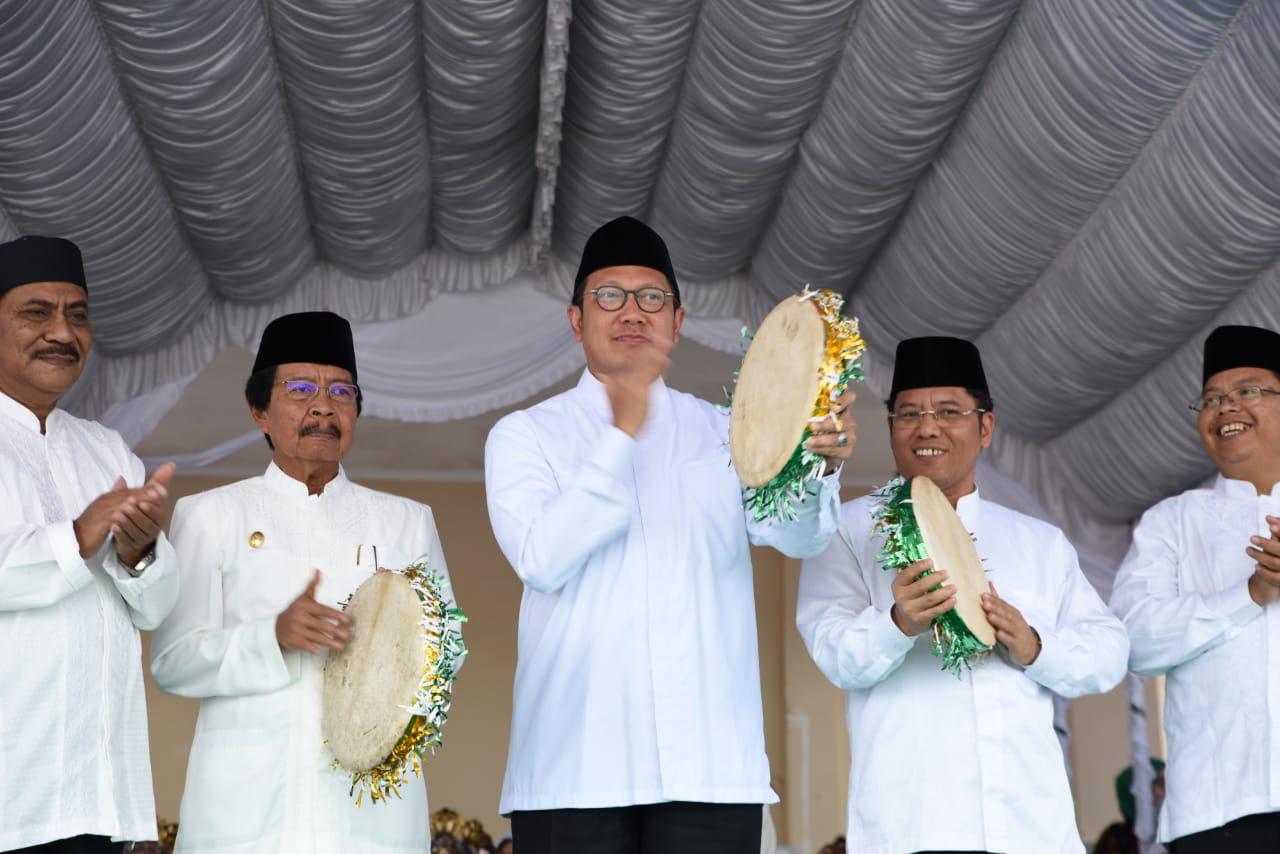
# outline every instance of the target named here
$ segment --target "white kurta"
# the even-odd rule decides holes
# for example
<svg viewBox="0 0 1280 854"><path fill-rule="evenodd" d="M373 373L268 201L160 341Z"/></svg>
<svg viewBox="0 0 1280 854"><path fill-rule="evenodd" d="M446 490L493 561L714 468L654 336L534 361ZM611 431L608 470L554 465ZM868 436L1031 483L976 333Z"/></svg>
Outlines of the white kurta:
<svg viewBox="0 0 1280 854"><path fill-rule="evenodd" d="M1271 536L1265 516L1280 516L1280 484L1268 495L1259 495L1251 483L1218 477L1212 489L1194 489L1160 502L1143 515L1114 586L1111 605L1124 621L1133 641L1129 667L1140 675L1166 674L1165 725L1169 748L1165 798L1159 818L1159 837L1162 842L1220 826L1245 815L1280 810L1280 605L1258 606L1246 587L1256 563L1246 554L1250 536Z"/></svg>
<svg viewBox="0 0 1280 854"><path fill-rule="evenodd" d="M513 719L500 811L618 806L669 801L774 803L764 745L753 585L748 539L797 557L820 552L834 532L839 499L836 477L824 478L795 522L774 526L749 522L727 448L727 415L698 398L653 385L648 421L636 441L614 427L604 387L587 371L576 388L499 421L486 445L486 485L490 517L499 545L525 585L520 611Z"/></svg>
<svg viewBox="0 0 1280 854"><path fill-rule="evenodd" d="M0 851L24 847L79 834L105 835L124 840L154 840L156 828L138 628L151 629L168 613L178 595L178 576L172 548L162 535L157 545L157 560L139 579L132 579L118 561L110 539L96 556L82 560L71 522L123 475L131 488L143 484L144 468L115 431L57 410L49 415L44 436L33 412L0 393Z"/></svg>
<svg viewBox="0 0 1280 854"><path fill-rule="evenodd" d="M846 716L852 751L848 813L848 851L869 854L892 854L922 850L982 850L996 852L1082 852L1062 751L1053 724L1052 691L1066 697L1108 691L1123 679L1128 649L1126 633L1083 576L1074 550L1058 528L982 499L976 491L958 501L958 515L974 537L990 581L1040 635L1043 650L1026 670L1012 663L1003 648L959 679L940 668L929 633L908 639L890 617L894 573L881 569L876 560L884 538L873 533L870 496L845 504L839 534L825 554L803 563L796 621L810 653L826 677L846 692Z"/></svg>
<svg viewBox="0 0 1280 854"><path fill-rule="evenodd" d="M341 473L316 496L272 464L264 475L180 500L175 510L171 534L184 575L183 596L153 639L152 673L162 690L202 699L182 802L178 846L179 852L286 852L290 854L384 852L421 853L429 848L429 819L425 782L416 779L401 790L402 799L356 807L343 773L329 769L333 754L324 746L320 728L323 656L280 650L275 633L275 618L307 587L315 568L323 573L316 600L335 608L373 572L376 565L398 569L421 557L447 578L447 570L430 507L353 484ZM249 542L254 532L264 535L258 549Z"/></svg>

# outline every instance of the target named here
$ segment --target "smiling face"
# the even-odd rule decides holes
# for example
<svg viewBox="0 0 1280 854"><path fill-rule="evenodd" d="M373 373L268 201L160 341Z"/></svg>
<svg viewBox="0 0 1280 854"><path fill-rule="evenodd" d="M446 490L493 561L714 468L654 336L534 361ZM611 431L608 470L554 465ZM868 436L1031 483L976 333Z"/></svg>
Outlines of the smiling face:
<svg viewBox="0 0 1280 854"><path fill-rule="evenodd" d="M599 269L588 276L584 284L582 306L569 305L568 317L576 340L582 343L588 367L597 378L626 368L635 348L657 345L669 351L677 342L684 315L684 308L674 308L672 299L668 299L659 312L647 313L640 309L633 296L628 296L622 307L615 311L607 311L599 307L590 290L611 284L629 291L645 287L656 287L668 292L672 290L663 274L651 268L638 266L616 266Z"/></svg>
<svg viewBox="0 0 1280 854"><path fill-rule="evenodd" d="M78 285L66 282L43 282L18 286L0 296L0 391L32 409L42 420L56 405L56 400L72 386L82 373L92 344L86 291Z"/></svg>
<svg viewBox="0 0 1280 854"><path fill-rule="evenodd" d="M995 417L993 413L974 413L961 417L956 423L943 425L936 417L926 416L914 427L905 427L890 418L891 446L898 472L907 479L920 475L928 476L944 493L952 503L975 488L976 463L981 449L989 447L994 429ZM933 410L964 410L977 408L978 403L970 393L959 387L929 387L900 391L893 403L894 413Z"/></svg>
<svg viewBox="0 0 1280 854"><path fill-rule="evenodd" d="M1197 416L1197 429L1206 452L1225 476L1235 479L1263 482L1269 479L1269 475L1258 476L1264 472L1271 473L1280 467L1280 395L1265 395L1258 401L1248 404L1225 397L1228 392L1251 386L1280 390L1280 377L1266 369L1243 367L1225 370L1211 376L1204 385L1203 394L1223 397L1218 408L1204 408Z"/></svg>
<svg viewBox="0 0 1280 854"><path fill-rule="evenodd" d="M300 479L305 479L305 473L319 470L334 471L350 449L354 434L357 415L356 403L331 399L326 391L332 383L352 383L350 371L335 366L309 363L288 363L277 366L269 404L265 412L250 407L251 415L264 434L269 435L274 446L273 459L281 470ZM317 384L321 387L309 400L293 400L282 383L288 380L306 380Z"/></svg>

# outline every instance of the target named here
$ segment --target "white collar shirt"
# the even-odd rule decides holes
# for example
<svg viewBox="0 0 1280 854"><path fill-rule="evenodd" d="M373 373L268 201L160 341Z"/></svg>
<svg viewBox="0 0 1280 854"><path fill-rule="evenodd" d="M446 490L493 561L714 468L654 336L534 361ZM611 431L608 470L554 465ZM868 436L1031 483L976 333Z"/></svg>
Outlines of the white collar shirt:
<svg viewBox="0 0 1280 854"><path fill-rule="evenodd" d="M82 559L72 522L122 475L131 488L143 485L144 468L115 431L56 409L47 417L45 434L34 412L0 393L0 687L0 850L21 848L81 834L109 836L118 840L154 840L157 833L150 768L139 628L151 629L167 614L178 594L178 576L172 548L162 535L156 545L157 560L138 578L132 578L119 562L110 539L96 555Z"/></svg>
<svg viewBox="0 0 1280 854"><path fill-rule="evenodd" d="M774 803L764 743L750 541L797 557L822 551L835 529L839 487L834 475L813 484L796 520L783 524L755 523L743 509L741 485L729 461L726 414L703 400L653 384L647 423L635 440L612 425L610 406L601 382L585 371L577 387L499 421L486 444L486 489L492 528L507 559L523 582L511 737L500 808L504 814L517 810L606 807L672 801Z"/></svg>
<svg viewBox="0 0 1280 854"><path fill-rule="evenodd" d="M1280 516L1280 484L1261 496L1250 483L1219 476L1211 489L1193 489L1160 502L1145 513L1135 529L1132 544L1118 574L1111 599L1112 608L1122 617L1133 641L1129 667L1138 675L1166 675L1164 718L1169 754L1165 771L1166 795L1159 817L1159 840L1166 841L1220 826L1247 814L1280 811L1280 610L1280 605L1258 606L1246 587L1256 565L1246 552L1251 535L1271 536L1265 516Z"/></svg>
<svg viewBox="0 0 1280 854"><path fill-rule="evenodd" d="M347 775L331 768L333 755L325 746L320 726L324 655L281 651L275 632L276 619L304 590L317 569L322 573L316 601L335 608L379 567L400 568L421 557L447 579L448 570L429 506L353 484L341 470L317 496L271 463L264 475L181 499L175 508L171 535L184 573L183 596L153 638L151 670L158 685L167 692L202 699L181 804L177 851L189 854L286 854L420 854L430 848L426 782L411 778L397 799L356 807Z"/></svg>
<svg viewBox="0 0 1280 854"><path fill-rule="evenodd" d="M941 669L928 633L910 639L897 628L890 615L893 574L876 563L885 538L873 532L870 495L845 504L838 535L824 554L802 564L796 624L820 671L846 692L846 718L851 744L847 847L858 854L893 854L923 850L980 850L996 852L1083 852L1062 751L1054 729L1052 692L1067 697L1108 691L1123 679L1128 646L1124 630L1082 574L1074 550L1058 528L980 498L976 491L959 499L957 510L999 595L1018 609L1043 640L1041 652L1030 668L1013 664L1002 648L959 678Z"/></svg>

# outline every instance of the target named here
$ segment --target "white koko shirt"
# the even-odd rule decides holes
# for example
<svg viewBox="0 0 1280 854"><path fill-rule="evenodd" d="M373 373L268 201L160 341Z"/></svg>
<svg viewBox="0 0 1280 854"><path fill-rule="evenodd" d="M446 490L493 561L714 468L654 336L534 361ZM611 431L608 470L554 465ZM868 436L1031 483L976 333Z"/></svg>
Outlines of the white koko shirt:
<svg viewBox="0 0 1280 854"><path fill-rule="evenodd" d="M835 530L839 488L834 475L815 485L797 520L783 525L756 524L743 511L740 482L731 466L727 446L727 415L703 400L653 384L647 424L635 441L614 426L604 387L587 371L575 388L499 421L486 445L486 482L490 519L500 547L523 582L511 738L500 809L505 814L515 810L606 807L670 801L774 803L764 745L753 585L748 539L795 556L819 553Z"/></svg>
<svg viewBox="0 0 1280 854"><path fill-rule="evenodd" d="M1058 528L980 498L977 490L959 499L957 510L999 595L1019 610L1041 637L1042 652L1025 670L1012 663L1003 647L959 678L941 669L929 632L909 639L891 618L893 572L882 570L875 559L885 540L872 532L871 496L845 504L838 536L824 554L803 564L796 621L807 648L826 677L846 692L846 716L852 751L848 812L848 851L863 854L891 854L923 850L981 850L995 852L1082 852L1062 751L1054 729L1051 691L1066 697L1108 691L1123 679L1128 649L1125 631L1083 576L1074 550Z"/></svg>
<svg viewBox="0 0 1280 854"><path fill-rule="evenodd" d="M143 485L144 468L115 431L54 409L42 435L37 417L23 405L0 393L0 850L21 848L80 834L106 835L118 840L154 840L156 833L139 630L153 628L168 613L178 594L178 576L172 548L162 535L157 545L157 561L135 580L118 562L110 539L95 556L82 560L71 522L123 475L131 488Z"/></svg>
<svg viewBox="0 0 1280 854"><path fill-rule="evenodd" d="M1123 619L1131 637L1130 669L1141 675L1166 674L1165 721L1169 755L1165 772L1166 796L1159 816L1159 840L1167 841L1221 825L1246 815L1280 810L1280 605L1258 606L1249 595L1247 584L1256 564L1246 553L1251 535L1270 536L1266 515L1280 516L1280 484L1268 495L1258 495L1252 484L1219 476L1211 489L1194 489L1160 502L1143 515L1114 587L1110 605Z"/></svg>
<svg viewBox="0 0 1280 854"><path fill-rule="evenodd" d="M356 807L346 776L330 768L332 753L324 745L320 727L323 655L281 651L275 633L275 619L307 587L315 568L324 573L315 598L334 608L379 567L401 568L420 557L447 579L448 573L430 507L351 483L341 471L317 496L308 496L306 486L272 464L263 475L180 500L175 510L171 534L184 574L183 594L175 610L154 635L151 669L158 685L168 692L202 699L182 800L177 851L186 853L421 854L430 848L426 783L418 778L401 788L401 799Z"/></svg>

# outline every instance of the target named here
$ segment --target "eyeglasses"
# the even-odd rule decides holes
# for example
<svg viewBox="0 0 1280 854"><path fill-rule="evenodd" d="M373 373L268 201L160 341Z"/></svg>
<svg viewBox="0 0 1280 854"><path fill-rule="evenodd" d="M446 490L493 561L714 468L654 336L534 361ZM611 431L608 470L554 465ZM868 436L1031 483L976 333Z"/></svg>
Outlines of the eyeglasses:
<svg viewBox="0 0 1280 854"><path fill-rule="evenodd" d="M906 410L888 414L893 426L904 430L917 428L921 424L926 416L932 415L939 424L945 427L949 427L958 424L961 420L974 413L985 414L988 410L980 408L957 409L953 408L946 408L933 410Z"/></svg>
<svg viewBox="0 0 1280 854"><path fill-rule="evenodd" d="M672 294L657 287L644 287L634 290L627 290L617 286L603 286L589 291L593 296L598 306L605 311L619 311L624 305L628 295L634 295L638 308L647 313L655 313L661 311Z"/></svg>
<svg viewBox="0 0 1280 854"><path fill-rule="evenodd" d="M306 401L316 397L321 387L318 383L306 380L291 379L280 381L281 385L285 386L287 398L296 401ZM330 400L340 404L353 405L357 402L359 395L359 389L357 385L348 383L334 383L327 386L327 394Z"/></svg>
<svg viewBox="0 0 1280 854"><path fill-rule="evenodd" d="M1232 390L1224 394L1214 394L1206 395L1188 405L1192 411L1200 412L1206 409L1216 410L1227 400L1251 407L1262 400L1264 396L1280 394L1277 390L1256 386L1248 386Z"/></svg>

